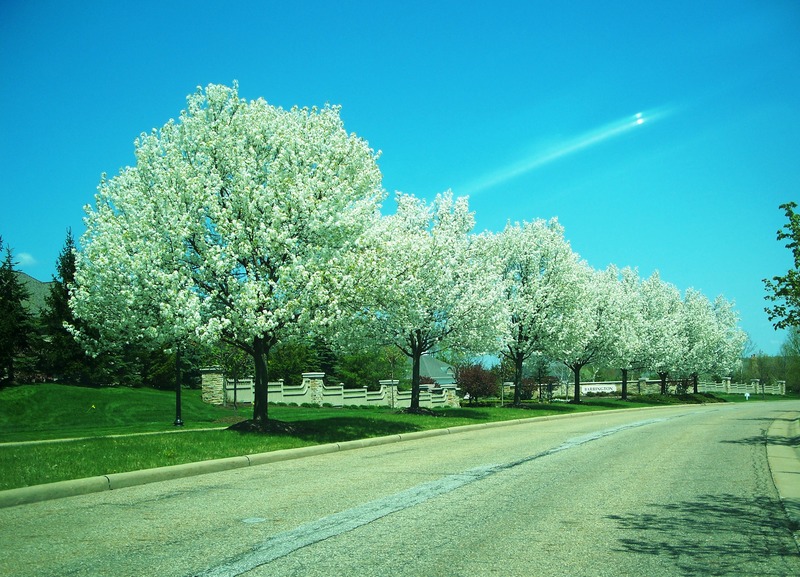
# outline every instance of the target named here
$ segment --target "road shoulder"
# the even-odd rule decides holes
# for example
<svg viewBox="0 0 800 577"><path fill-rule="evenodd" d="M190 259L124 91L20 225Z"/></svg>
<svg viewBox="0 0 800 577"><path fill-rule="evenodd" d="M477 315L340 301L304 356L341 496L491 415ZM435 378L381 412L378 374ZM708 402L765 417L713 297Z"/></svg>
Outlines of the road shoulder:
<svg viewBox="0 0 800 577"><path fill-rule="evenodd" d="M790 522L795 539L800 548L800 411L787 411L774 420L767 432L767 455L772 478Z"/></svg>

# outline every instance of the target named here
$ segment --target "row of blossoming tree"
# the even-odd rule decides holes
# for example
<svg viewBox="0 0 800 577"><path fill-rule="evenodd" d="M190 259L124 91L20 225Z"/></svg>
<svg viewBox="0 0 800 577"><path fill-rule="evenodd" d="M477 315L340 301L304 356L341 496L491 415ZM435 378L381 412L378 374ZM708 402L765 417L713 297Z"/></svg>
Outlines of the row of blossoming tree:
<svg viewBox="0 0 800 577"><path fill-rule="evenodd" d="M397 194L397 211L384 217L379 211L385 196L375 153L365 141L345 131L337 107L281 110L260 99L248 102L239 97L237 87L211 85L192 94L180 118L136 140L136 165L100 182L94 207L87 207L86 232L81 240L70 304L82 325L73 332L91 352L133 343L173 349L199 342L232 344L252 356L255 372L254 424L267 425L267 356L276 344L297 335L325 335L339 347L357 347L366 342L394 345L412 359L412 410L419 408L419 360L425 352L450 347L473 353L501 353L516 363L515 383L519 385L525 360L537 354L562 361L574 370L576 382L584 364L603 361L625 369L636 367L666 374L723 371L738 357L744 339L731 304L721 298L712 303L695 291L680 292L655 275L642 282L631 269L594 271L572 251L557 220L514 224L497 234L476 234L466 199L443 193L429 204L410 195Z"/></svg>

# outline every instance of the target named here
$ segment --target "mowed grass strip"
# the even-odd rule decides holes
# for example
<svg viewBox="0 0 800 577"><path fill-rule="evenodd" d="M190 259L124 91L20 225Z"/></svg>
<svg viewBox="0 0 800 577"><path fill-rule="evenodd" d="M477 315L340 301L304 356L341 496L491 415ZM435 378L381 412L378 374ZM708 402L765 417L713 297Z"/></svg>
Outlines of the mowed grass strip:
<svg viewBox="0 0 800 577"><path fill-rule="evenodd" d="M296 431L290 435L264 435L244 434L222 428L251 416L251 408L215 407L202 402L199 390L184 390L182 396L183 429L174 427L175 393L150 389L114 388L94 389L51 384L8 387L0 392L0 443L71 438L76 440L60 442L0 445L0 490L73 479L321 444L472 424L558 414L686 402L672 397L643 398L626 402L614 399L586 398L582 405L530 403L526 408L482 406L436 410L436 416L405 414L389 408L345 408L285 406L269 405L269 418L291 423ZM191 428L218 428L222 430L191 431Z"/></svg>
<svg viewBox="0 0 800 577"><path fill-rule="evenodd" d="M408 415L389 408L318 408L270 405L270 418L294 424L295 433L291 435L255 435L226 430L192 431L189 427L222 427L250 416L250 408L231 409L206 405L200 400L199 391L184 391L182 413L186 427L174 428L174 394L145 389L88 389L48 384L13 388L0 391L0 441L25 443L0 445L0 490L79 478L294 448L316 444L345 441L498 420L522 418L556 412L566 408L561 406L540 410L511 409L484 407L437 411L438 416ZM69 437L76 440L27 444L32 440L53 440Z"/></svg>
<svg viewBox="0 0 800 577"><path fill-rule="evenodd" d="M90 388L47 383L43 384L8 387L0 391L0 442L36 440L169 430L173 428L176 413L174 392L143 388L116 387ZM237 419L247 418L248 411L241 409L237 412L231 408L215 407L202 402L200 390L184 390L182 394L182 416L187 428L221 427Z"/></svg>
<svg viewBox="0 0 800 577"><path fill-rule="evenodd" d="M3 472L0 482L0 490L129 471L181 464L225 457L304 446L310 443L301 439L289 438L242 436L230 431L204 431L179 434L162 434L128 437L98 437L60 443L0 447L0 468Z"/></svg>

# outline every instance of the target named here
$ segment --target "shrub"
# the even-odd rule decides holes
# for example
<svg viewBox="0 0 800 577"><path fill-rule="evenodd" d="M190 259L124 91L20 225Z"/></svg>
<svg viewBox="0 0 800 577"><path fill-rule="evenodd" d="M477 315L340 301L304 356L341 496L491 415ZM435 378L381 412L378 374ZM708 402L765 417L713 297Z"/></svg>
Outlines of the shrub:
<svg viewBox="0 0 800 577"><path fill-rule="evenodd" d="M467 364L456 368L456 380L459 386L465 394L469 394L471 404L475 403L479 397L483 397L496 396L498 392L498 380L496 375L492 372L486 369L480 364Z"/></svg>

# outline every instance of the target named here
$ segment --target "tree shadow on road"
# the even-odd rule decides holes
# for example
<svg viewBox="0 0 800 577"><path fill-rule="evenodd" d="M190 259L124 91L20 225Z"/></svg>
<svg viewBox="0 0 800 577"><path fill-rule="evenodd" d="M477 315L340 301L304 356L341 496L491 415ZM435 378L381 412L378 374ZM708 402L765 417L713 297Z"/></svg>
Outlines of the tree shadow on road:
<svg viewBox="0 0 800 577"><path fill-rule="evenodd" d="M754 446L763 446L767 444L774 445L792 447L800 447L800 436L778 436L774 435L770 436L764 435L757 435L755 436L732 440L723 440L721 443Z"/></svg>
<svg viewBox="0 0 800 577"><path fill-rule="evenodd" d="M649 505L646 512L609 516L626 535L639 534L638 538L622 538L618 540L617 551L668 558L680 571L680 575L794 575L800 566L800 553L791 533L800 530L789 520L778 500L765 497L745 497L729 494L716 495L703 495L694 500L674 503Z"/></svg>
<svg viewBox="0 0 800 577"><path fill-rule="evenodd" d="M750 422L757 422L772 423L777 421L784 422L793 422L798 421L798 418L790 418L780 417L776 418L768 417L759 417L755 418L742 418L736 419L737 421ZM773 413L779 414L783 414L787 411L773 411Z"/></svg>

